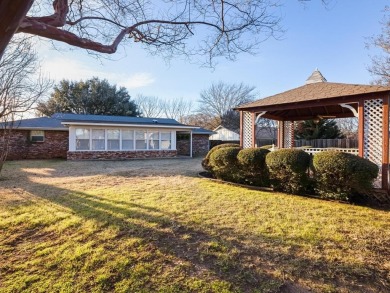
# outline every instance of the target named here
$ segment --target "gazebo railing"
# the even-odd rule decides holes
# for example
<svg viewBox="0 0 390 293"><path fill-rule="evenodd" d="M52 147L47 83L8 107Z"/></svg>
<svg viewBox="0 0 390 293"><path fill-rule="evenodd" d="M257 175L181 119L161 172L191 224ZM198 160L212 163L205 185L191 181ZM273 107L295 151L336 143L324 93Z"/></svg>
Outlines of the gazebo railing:
<svg viewBox="0 0 390 293"><path fill-rule="evenodd" d="M358 155L359 153L358 149L354 148L312 148L300 147L296 147L296 149L300 149L312 155L316 153L322 152L325 151L333 151L349 153L354 155ZM272 147L268 150L273 151L280 149L274 145L272 145Z"/></svg>
<svg viewBox="0 0 390 293"><path fill-rule="evenodd" d="M303 148L301 149L310 154L313 154L325 151L333 151L349 153L354 155L358 155L359 153L358 149L350 148Z"/></svg>

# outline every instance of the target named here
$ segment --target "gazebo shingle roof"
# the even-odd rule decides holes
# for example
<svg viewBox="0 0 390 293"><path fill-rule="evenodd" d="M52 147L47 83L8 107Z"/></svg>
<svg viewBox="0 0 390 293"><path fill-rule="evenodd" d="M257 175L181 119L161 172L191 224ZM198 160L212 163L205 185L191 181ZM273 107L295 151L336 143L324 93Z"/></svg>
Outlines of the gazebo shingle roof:
<svg viewBox="0 0 390 293"><path fill-rule="evenodd" d="M246 104L241 105L235 109L243 110L258 107L263 107L284 104L296 103L321 100L366 94L384 92L390 92L390 86L367 85L351 84L324 82L316 82L314 83L306 84L300 87L290 90Z"/></svg>

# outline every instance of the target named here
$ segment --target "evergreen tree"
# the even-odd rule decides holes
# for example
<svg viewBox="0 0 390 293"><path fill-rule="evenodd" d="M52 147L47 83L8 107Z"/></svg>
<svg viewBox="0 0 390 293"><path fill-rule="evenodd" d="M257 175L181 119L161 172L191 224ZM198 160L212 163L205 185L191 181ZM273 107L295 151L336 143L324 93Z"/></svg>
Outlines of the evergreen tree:
<svg viewBox="0 0 390 293"><path fill-rule="evenodd" d="M74 81L62 80L54 89L54 91L46 102L40 102L37 107L37 111L40 116L45 115L50 116L56 112L82 114L107 115L130 116L139 116L140 114L134 101L130 100L130 96L124 86L117 89L116 85L110 85L107 80L100 80L96 77L85 81Z"/></svg>
<svg viewBox="0 0 390 293"><path fill-rule="evenodd" d="M294 136L295 134L295 139L308 139L306 140L315 139L332 139L343 138L343 135L337 125L336 121L332 119L322 119L318 121L308 120L298 123L295 129Z"/></svg>

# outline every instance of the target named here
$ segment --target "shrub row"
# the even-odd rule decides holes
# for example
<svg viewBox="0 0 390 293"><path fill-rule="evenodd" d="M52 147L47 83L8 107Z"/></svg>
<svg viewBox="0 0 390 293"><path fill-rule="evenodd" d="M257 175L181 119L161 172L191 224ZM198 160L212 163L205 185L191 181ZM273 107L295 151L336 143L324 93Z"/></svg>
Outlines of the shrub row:
<svg viewBox="0 0 390 293"><path fill-rule="evenodd" d="M309 154L300 149L283 149L271 152L265 149L257 148L241 149L237 144L225 144L212 148L202 163L203 167L217 178L228 181L248 184L258 186L272 186L274 190L297 194L311 193L316 192L320 197L350 200L351 196L368 193L372 186L373 181L378 175L378 167L373 163L367 160L351 154L332 151L321 152L315 155L312 161Z"/></svg>
<svg viewBox="0 0 390 293"><path fill-rule="evenodd" d="M367 160L355 155L333 151L327 151L316 154L313 159L313 166L315 171L316 185L317 192L321 197L341 199L342 200L351 200L351 197L360 194L368 193L372 187L372 183L378 175L379 169L377 165Z"/></svg>

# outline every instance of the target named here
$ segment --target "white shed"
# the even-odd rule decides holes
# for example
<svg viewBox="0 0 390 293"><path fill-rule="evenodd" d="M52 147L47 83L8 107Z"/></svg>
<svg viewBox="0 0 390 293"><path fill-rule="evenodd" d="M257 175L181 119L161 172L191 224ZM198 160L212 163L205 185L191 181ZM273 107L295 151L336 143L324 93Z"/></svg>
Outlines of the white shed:
<svg viewBox="0 0 390 293"><path fill-rule="evenodd" d="M232 141L238 141L240 140L240 136L237 132L226 128L221 125L214 129L213 131L216 133L210 136L210 140Z"/></svg>

